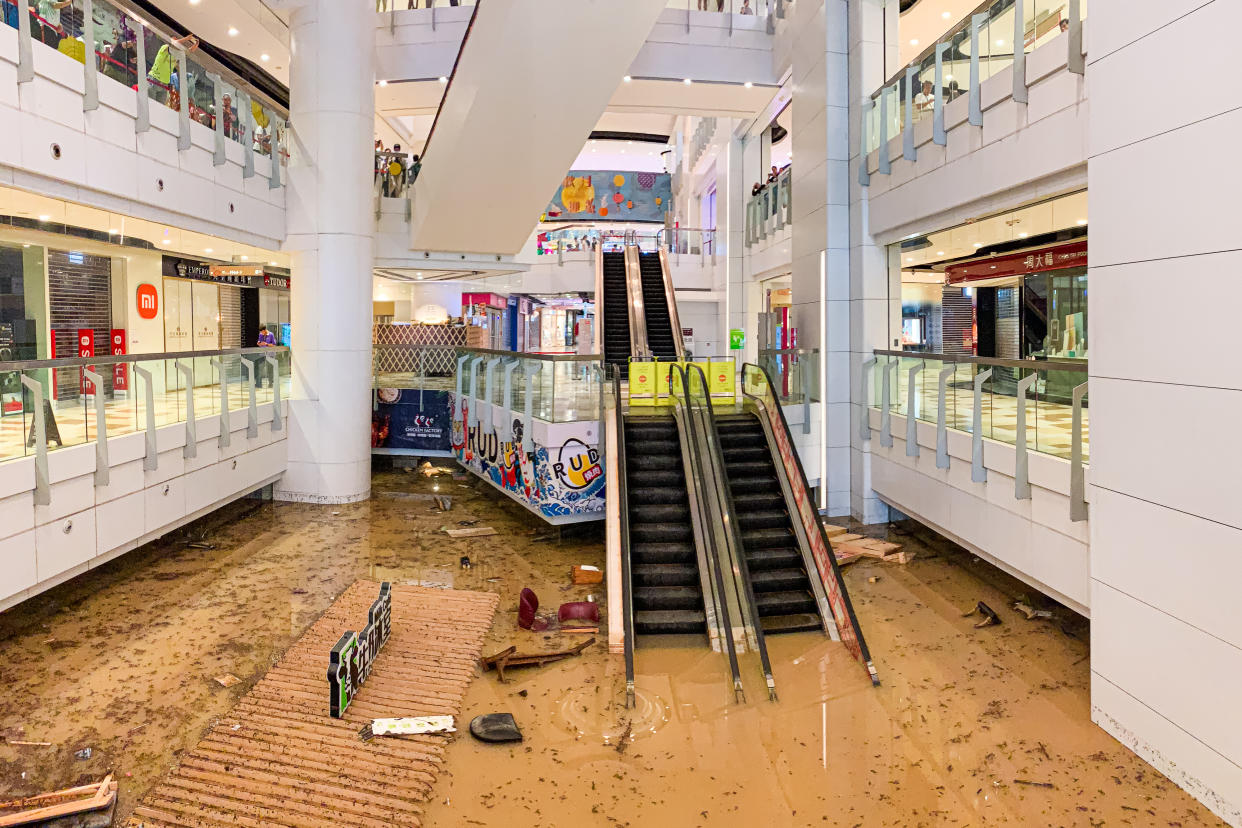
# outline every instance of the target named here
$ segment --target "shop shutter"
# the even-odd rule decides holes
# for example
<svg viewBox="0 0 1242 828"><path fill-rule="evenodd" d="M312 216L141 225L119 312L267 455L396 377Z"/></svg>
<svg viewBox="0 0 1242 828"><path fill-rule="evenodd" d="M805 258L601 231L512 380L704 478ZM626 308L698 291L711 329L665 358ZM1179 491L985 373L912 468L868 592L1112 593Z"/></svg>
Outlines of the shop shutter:
<svg viewBox="0 0 1242 828"><path fill-rule="evenodd" d="M83 327L94 330L97 356L108 353L111 331L111 259L104 257L49 249L47 255L50 327L55 341L57 356L63 358L76 357L78 353L77 331ZM77 368L57 369L57 400L73 400L80 396L80 372ZM112 376L110 371L100 371L104 378L104 393L109 397L112 392Z"/></svg>

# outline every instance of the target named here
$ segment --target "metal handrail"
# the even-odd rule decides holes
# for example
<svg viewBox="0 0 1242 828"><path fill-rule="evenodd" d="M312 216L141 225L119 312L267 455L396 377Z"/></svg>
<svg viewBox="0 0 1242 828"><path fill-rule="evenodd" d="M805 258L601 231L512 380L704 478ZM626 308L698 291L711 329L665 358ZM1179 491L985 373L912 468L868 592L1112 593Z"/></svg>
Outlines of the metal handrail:
<svg viewBox="0 0 1242 828"><path fill-rule="evenodd" d="M668 259L667 251L661 247L657 251L661 269L662 286L668 310L672 335L677 359L684 362L686 356L684 342L670 265Z"/></svg>
<svg viewBox="0 0 1242 828"><path fill-rule="evenodd" d="M444 92L438 105L435 116L427 137L423 144L421 159L425 164L430 148L432 139L435 133L439 118L452 87L459 64L473 29L477 16L478 9L481 4L476 2L454 60L452 69L447 77L447 82Z"/></svg>
<svg viewBox="0 0 1242 828"><path fill-rule="evenodd" d="M86 367L167 360L244 355L268 355L289 350L288 346L268 346L262 347L174 352L160 352L141 354L113 355L102 355L91 357L71 357L50 359L0 362L0 373L45 369L79 367Z"/></svg>
<svg viewBox="0 0 1242 828"><path fill-rule="evenodd" d="M817 348L785 348L781 349L759 349L758 353L761 355L780 355L784 354L807 355L812 355L820 353Z"/></svg>
<svg viewBox="0 0 1242 828"><path fill-rule="evenodd" d="M671 366L670 381L673 389L680 388L685 398L681 403L685 409L694 469L697 475L706 485L699 489L705 493L710 489L719 499L722 478L715 474L710 474L700 453L703 442L697 436L702 424L694 414L710 408L710 400L705 398L704 405L691 405L690 387L685 368L682 364L675 363ZM719 617L723 624L726 649L730 664L736 701L744 704L745 698L731 620L728 612L722 561L722 551L717 545L716 535L711 533L705 538L707 555L711 570L710 574L723 607ZM673 379L680 375L680 385ZM708 503L706 512L714 511ZM703 389L707 388L706 381L703 377ZM674 389L671 396L678 398Z"/></svg>
<svg viewBox="0 0 1242 828"><path fill-rule="evenodd" d="M1061 370L1086 374L1089 370L1087 360L1031 359L1020 360L927 352L874 349L873 354L877 356L884 356L966 364L973 364L985 366L1035 370Z"/></svg>
<svg viewBox="0 0 1242 828"><path fill-rule="evenodd" d="M874 686L878 686L880 682L839 567L821 520L815 519L816 524L824 549L828 551L827 557L837 584L844 608L854 632L862 659ZM744 363L742 367L742 381L741 386L743 395L758 400L758 397L747 392L745 380L747 369L753 369L761 375L769 393L778 404L771 407L777 410L777 417L768 416L769 425L774 429L778 426L782 429L787 442L792 446L793 442L786 418L775 391L775 386L764 368L750 363ZM795 450L793 454L797 468L797 476L788 475L791 486L801 485L803 495L809 499L811 489L799 453Z"/></svg>
<svg viewBox="0 0 1242 828"><path fill-rule="evenodd" d="M617 482L619 500L622 582L622 606L627 708L633 708L635 703L634 646L634 625L628 506L628 490L624 428L624 419L622 409L621 372L612 369L615 426L617 431L617 457L614 469L618 477Z"/></svg>
<svg viewBox="0 0 1242 828"><path fill-rule="evenodd" d="M477 348L468 348L460 346L446 346L455 350L483 355L491 355L509 358L516 358L536 360L550 362L584 362L599 361L603 359L602 355L597 354L589 355L567 354L548 354ZM437 348L445 346L429 346L416 346L414 347ZM382 346L376 344L375 348L386 347L397 347L388 345Z"/></svg>

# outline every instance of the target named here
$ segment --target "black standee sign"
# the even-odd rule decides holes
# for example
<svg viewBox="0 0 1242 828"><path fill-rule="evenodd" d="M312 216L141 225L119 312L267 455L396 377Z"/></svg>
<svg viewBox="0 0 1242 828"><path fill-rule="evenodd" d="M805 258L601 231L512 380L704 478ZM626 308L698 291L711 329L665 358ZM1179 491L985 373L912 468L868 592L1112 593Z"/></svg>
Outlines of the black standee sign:
<svg viewBox="0 0 1242 828"><path fill-rule="evenodd" d="M357 692L370 673L375 657L389 637L391 626L391 582L382 582L380 588L379 597L371 606L368 613L368 623L361 633L346 631L330 652L330 665L327 674L330 691L330 715L334 718L341 718Z"/></svg>

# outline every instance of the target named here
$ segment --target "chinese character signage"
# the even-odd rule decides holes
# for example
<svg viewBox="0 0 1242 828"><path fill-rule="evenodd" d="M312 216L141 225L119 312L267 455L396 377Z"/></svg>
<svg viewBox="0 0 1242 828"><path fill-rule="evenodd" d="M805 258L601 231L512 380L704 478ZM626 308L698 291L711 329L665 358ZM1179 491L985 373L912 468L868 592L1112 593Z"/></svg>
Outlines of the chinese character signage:
<svg viewBox="0 0 1242 828"><path fill-rule="evenodd" d="M1085 239L1035 251L977 258L960 264L950 265L946 268L947 283L951 285L980 280L1021 276L1054 270L1087 267L1087 241Z"/></svg>
<svg viewBox="0 0 1242 828"><path fill-rule="evenodd" d="M361 633L346 631L330 652L330 664L327 674L330 692L330 715L334 718L341 718L372 669L375 657L388 639L391 629L391 582L382 582L380 587L378 599L371 605L368 615L368 623Z"/></svg>

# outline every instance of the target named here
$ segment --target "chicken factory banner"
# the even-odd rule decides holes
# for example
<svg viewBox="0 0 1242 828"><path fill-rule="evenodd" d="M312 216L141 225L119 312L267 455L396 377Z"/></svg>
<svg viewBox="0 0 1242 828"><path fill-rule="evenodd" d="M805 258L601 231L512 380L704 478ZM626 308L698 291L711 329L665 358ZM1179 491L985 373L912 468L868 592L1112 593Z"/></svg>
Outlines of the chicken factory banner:
<svg viewBox="0 0 1242 828"><path fill-rule="evenodd" d="M524 425L520 416L514 419L512 441L497 428L486 434L481 423L471 423L470 406L474 401L467 397L462 400L462 418L452 421L452 451L459 463L525 505L545 519L553 523L604 518L604 475L603 460L597 448L586 443L585 424L582 439L571 435L556 445L541 445L532 439L530 452L524 451L522 445Z"/></svg>
<svg viewBox="0 0 1242 828"><path fill-rule="evenodd" d="M372 448L388 448L446 452L450 450L451 411L448 391L381 388L376 391L376 403L372 418Z"/></svg>
<svg viewBox="0 0 1242 828"><path fill-rule="evenodd" d="M662 222L671 202L671 176L666 173L621 171L574 170L568 173L555 193L542 218L546 221L578 221L585 220Z"/></svg>

